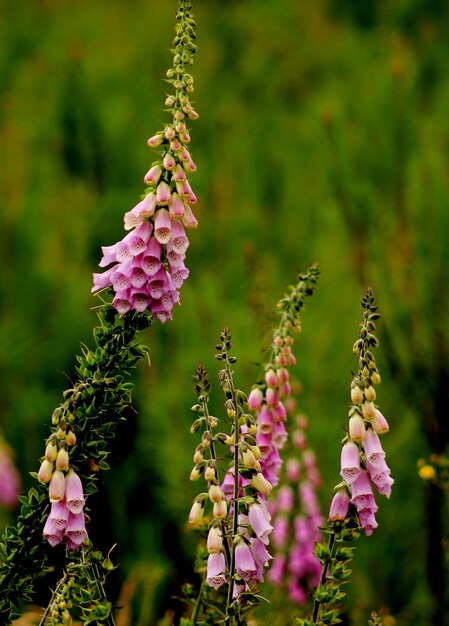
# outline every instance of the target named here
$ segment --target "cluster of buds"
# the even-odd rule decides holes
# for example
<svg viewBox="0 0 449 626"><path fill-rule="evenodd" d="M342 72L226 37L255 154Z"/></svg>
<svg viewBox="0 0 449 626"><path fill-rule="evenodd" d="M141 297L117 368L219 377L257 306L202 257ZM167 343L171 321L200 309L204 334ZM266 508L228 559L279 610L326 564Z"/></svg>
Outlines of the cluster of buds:
<svg viewBox="0 0 449 626"><path fill-rule="evenodd" d="M219 353L215 356L224 364L218 375L225 397L226 420L231 424L230 434L222 432L213 434L219 420L209 414L208 406L210 386L206 370L199 365L194 378L198 402L193 408L197 416L191 428L193 434L203 427L201 442L196 448L193 459L194 465L190 477L194 481L203 476L208 489L195 498L189 516L189 522L194 525L206 525L208 533L207 544L208 555L206 579L207 584L216 589L228 584L228 604L245 592L254 592L256 584L263 580L263 572L271 557L267 549L272 528L270 521L271 517L262 498L270 493L272 486L261 470L260 462L261 454L255 438L257 426L254 416L244 411L246 397L244 393L235 388L231 366L237 359L229 354L231 343L229 332L226 328L221 335L221 343L216 346ZM224 478L219 473L223 471L215 449L218 443L226 446L232 459L230 466L226 468ZM212 504L211 515L205 518L205 508L208 501Z"/></svg>
<svg viewBox="0 0 449 626"><path fill-rule="evenodd" d="M69 449L76 444L76 437L73 427L62 414L62 409L58 407L53 414L52 421L57 427L56 431L47 439L45 453L37 477L42 484L49 484L49 498L52 505L43 530L43 535L52 546L58 545L64 538L69 548L74 549L79 548L87 536L85 525L84 507L85 501L81 479L70 465L69 454Z"/></svg>
<svg viewBox="0 0 449 626"><path fill-rule="evenodd" d="M371 349L378 345L378 339L374 334L376 321L380 316L375 305L372 290L368 288L360 304L364 310L359 339L354 343L353 352L358 358L358 372L351 384L351 407L349 413L348 435L343 441L341 456L341 475L344 481L336 487L329 514L329 521L344 520L348 514L350 504L355 506L360 525L368 536L377 526L375 515L378 508L374 499L373 485L381 495L389 497L393 483L379 436L387 432L389 428L387 421L375 404L376 396L375 385L380 384L380 375Z"/></svg>
<svg viewBox="0 0 449 626"><path fill-rule="evenodd" d="M112 266L102 273L94 274L93 292L109 287L115 292L113 305L121 315L131 310L142 312L149 309L162 323L171 318L173 306L180 301L179 291L189 272L184 262L189 242L184 228L196 228L198 224L190 206L198 201L187 178L197 169L188 149L190 138L186 121L195 119L199 116L188 99L194 89L192 76L186 71L193 62L193 56L196 51L195 38L195 24L191 11L191 3L187 0L180 0L177 16L176 33L174 41L174 66L167 71L167 79L176 93L167 97L165 104L171 114L172 120L162 131L149 138L147 143L151 148L159 150L158 157L144 177L144 181L148 188L142 200L124 216L124 228L131 231L122 240L111 246L104 247L100 267Z"/></svg>
<svg viewBox="0 0 449 626"><path fill-rule="evenodd" d="M0 437L0 503L6 507L11 508L17 505L21 483L19 474L13 460L13 452L1 436Z"/></svg>
<svg viewBox="0 0 449 626"><path fill-rule="evenodd" d="M309 591L318 585L321 571L320 562L313 552L315 544L322 539L319 528L324 524L316 492L321 482L314 452L308 445L306 433L309 421L302 415L297 415L296 420L296 427L291 436L291 453L286 461L280 486L269 503L268 507L273 516L273 525L272 542L274 547L273 562L268 575L270 581L277 587L284 587L291 601L298 604L306 604ZM295 403L291 397L287 407L294 409Z"/></svg>
<svg viewBox="0 0 449 626"><path fill-rule="evenodd" d="M285 401L291 396L291 388L288 368L296 363L292 348L294 341L294 334L301 331L301 324L299 314L305 303L306 298L312 294L318 277L318 271L315 266L311 266L306 274L298 276L298 283L278 304L278 308L282 316L279 326L273 334L271 356L270 360L265 366L264 380L254 386L248 397L248 405L251 410L257 411L257 429L256 440L261 452L260 465L263 473L273 486L277 485L279 481L279 475L282 462L279 451L284 445L287 439L287 432L284 424L287 416Z"/></svg>

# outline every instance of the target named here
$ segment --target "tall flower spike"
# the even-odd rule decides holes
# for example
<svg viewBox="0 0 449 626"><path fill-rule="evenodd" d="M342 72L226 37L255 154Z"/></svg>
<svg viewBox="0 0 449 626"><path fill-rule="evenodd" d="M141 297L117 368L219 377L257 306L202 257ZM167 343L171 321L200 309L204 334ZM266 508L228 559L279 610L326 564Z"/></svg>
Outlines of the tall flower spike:
<svg viewBox="0 0 449 626"><path fill-rule="evenodd" d="M344 543L354 541L359 534L358 529L363 529L366 535L371 535L378 526L375 515L378 509L374 495L375 490L389 498L393 483L379 436L388 431L388 423L375 404L376 396L375 388L380 382L380 376L372 350L380 344L375 334L376 322L379 317L372 290L368 287L361 301L363 316L359 337L354 344L353 351L358 359L358 370L351 383L348 435L343 439L340 474L344 480L335 487L328 517L328 544L316 544L315 553L322 563L319 585L313 595L314 602L311 619L298 619L298 626L314 626L319 624L340 622L339 616L341 600L345 595L341 585L348 582L350 574L348 565L352 558L353 548L344 547Z"/></svg>
<svg viewBox="0 0 449 626"><path fill-rule="evenodd" d="M279 451L284 445L287 437L287 433L284 426L286 415L285 403L290 396L291 392L288 368L295 364L296 360L291 348L294 343L294 334L301 331L301 325L299 315L305 304L307 297L313 293L319 274L317 267L312 265L305 274L299 274L296 286L290 287L290 291L277 305L281 315L280 324L273 334L270 358L265 365L264 379L254 386L248 397L248 405L250 409L257 411L257 430L256 441L261 451L260 466L263 474L274 487L279 481L279 474L282 463Z"/></svg>
<svg viewBox="0 0 449 626"><path fill-rule="evenodd" d="M190 205L197 201L188 179L197 168L188 149L190 138L187 128L187 121L198 119L198 115L189 99L194 90L193 77L189 72L196 49L195 41L196 35L190 0L179 0L173 46L173 66L167 72L167 80L173 86L174 94L168 96L165 103L172 119L163 129L148 139L149 148L158 149L159 154L143 178L148 188L140 202L124 215L124 228L132 231L115 245L104 247L100 266L105 267L113 263L103 274L94 274L93 292L109 287L114 291L113 306L121 315L133 310L141 312L147 309L163 323L172 317L173 306L179 301L179 291L189 272L183 263L188 241L183 228L196 228L197 222ZM153 253L155 240L161 245L156 264L161 270L156 288L154 284L153 272L148 265L148 260L155 258ZM139 231L145 229L146 236L142 237ZM182 252L178 251L181 244Z"/></svg>

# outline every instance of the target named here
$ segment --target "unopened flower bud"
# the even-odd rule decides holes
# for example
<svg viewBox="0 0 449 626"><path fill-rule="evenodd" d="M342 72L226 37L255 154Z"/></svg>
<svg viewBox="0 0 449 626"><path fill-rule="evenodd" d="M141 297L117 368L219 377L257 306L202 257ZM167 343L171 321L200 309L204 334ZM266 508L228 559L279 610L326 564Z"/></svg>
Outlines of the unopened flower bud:
<svg viewBox="0 0 449 626"><path fill-rule="evenodd" d="M157 133L157 134L151 137L147 140L147 144L151 147L155 148L161 145L163 141L164 138L162 133Z"/></svg>
<svg viewBox="0 0 449 626"><path fill-rule="evenodd" d="M196 448L193 458L194 463L197 464L201 463L204 459L203 454L203 449L201 445Z"/></svg>
<svg viewBox="0 0 449 626"><path fill-rule="evenodd" d="M190 477L189 477L191 481L195 481L200 477L201 473L199 469L198 465L195 465L190 474Z"/></svg>
<svg viewBox="0 0 449 626"><path fill-rule="evenodd" d="M217 519L222 519L226 517L227 513L227 503L224 497L221 501L214 502L213 509L213 517Z"/></svg>
<svg viewBox="0 0 449 626"><path fill-rule="evenodd" d="M144 178L144 182L149 185L156 185L158 182L160 178L162 171L161 167L159 164L155 164L157 165L152 166L148 172L146 174Z"/></svg>
<svg viewBox="0 0 449 626"><path fill-rule="evenodd" d="M328 516L329 521L342 521L346 519L348 513L350 501L348 493L346 488L338 490L333 497L333 499L330 506L329 517Z"/></svg>
<svg viewBox="0 0 449 626"><path fill-rule="evenodd" d="M263 395L262 390L258 387L254 387L249 394L247 400L249 408L253 410L257 410L261 407L263 400Z"/></svg>
<svg viewBox="0 0 449 626"><path fill-rule="evenodd" d="M371 374L371 379L373 383L374 384L378 384L381 382L381 378L378 372L379 371L373 371Z"/></svg>
<svg viewBox="0 0 449 626"><path fill-rule="evenodd" d="M57 469L62 471L67 469L69 465L69 457L67 449L63 447L61 447L58 452L56 460L56 467Z"/></svg>
<svg viewBox="0 0 449 626"><path fill-rule="evenodd" d="M64 498L65 490L65 477L62 471L56 469L53 473L50 481L49 490L49 497L51 502L56 502L61 500Z"/></svg>
<svg viewBox="0 0 449 626"><path fill-rule="evenodd" d="M371 422L371 425L374 431L378 434L383 434L389 431L389 427L388 422L381 412L377 408L375 411L375 415Z"/></svg>
<svg viewBox="0 0 449 626"><path fill-rule="evenodd" d="M70 430L66 432L66 442L68 446L72 446L76 444L76 436L74 431L72 430Z"/></svg>
<svg viewBox="0 0 449 626"><path fill-rule="evenodd" d="M370 386L365 389L365 399L370 402L373 402L376 398L376 393L373 386L370 385Z"/></svg>
<svg viewBox="0 0 449 626"><path fill-rule="evenodd" d="M261 472L259 472L250 479L251 486L264 495L270 495L272 488L272 484L265 478Z"/></svg>
<svg viewBox="0 0 449 626"><path fill-rule="evenodd" d="M349 420L349 436L354 442L358 443L362 442L365 438L366 432L365 423L362 417L358 413L354 413Z"/></svg>
<svg viewBox="0 0 449 626"><path fill-rule="evenodd" d="M49 482L52 476L54 464L50 461L48 459L44 459L44 460L41 464L38 474L38 478L39 482L44 483Z"/></svg>
<svg viewBox="0 0 449 626"><path fill-rule="evenodd" d="M203 517L204 513L204 501L195 500L191 508L189 515L189 523L193 525L200 523Z"/></svg>
<svg viewBox="0 0 449 626"><path fill-rule="evenodd" d="M176 133L175 129L171 126L167 126L165 129L165 135L166 139L170 141L174 139L176 135Z"/></svg>
<svg viewBox="0 0 449 626"><path fill-rule="evenodd" d="M212 463L208 463L208 464L205 469L204 476L204 477L206 481L215 480L216 478L216 474L214 466Z"/></svg>
<svg viewBox="0 0 449 626"><path fill-rule="evenodd" d="M56 460L58 450L55 437L54 438L47 442L45 453L45 457L48 461L52 462Z"/></svg>
<svg viewBox="0 0 449 626"><path fill-rule="evenodd" d="M362 413L364 418L368 420L372 420L375 416L375 408L373 402L366 402L362 404Z"/></svg>
<svg viewBox="0 0 449 626"><path fill-rule="evenodd" d="M210 501L214 503L219 502L224 498L224 495L219 486L214 484L211 484L209 488L209 497Z"/></svg>
<svg viewBox="0 0 449 626"><path fill-rule="evenodd" d="M355 384L355 386L351 388L351 401L355 404L362 404L364 397L363 398L363 393L359 386Z"/></svg>
<svg viewBox="0 0 449 626"><path fill-rule="evenodd" d="M211 526L208 534L207 543L207 549L209 553L216 553L221 551L223 546L223 539L221 531L219 526Z"/></svg>
<svg viewBox="0 0 449 626"><path fill-rule="evenodd" d="M246 468L251 469L255 469L260 470L260 464L256 459L251 449L248 448L243 450L242 451L243 462Z"/></svg>
<svg viewBox="0 0 449 626"><path fill-rule="evenodd" d="M274 370L272 369L268 369L265 374L265 378L266 384L270 387L276 387L278 383L278 379L276 374Z"/></svg>

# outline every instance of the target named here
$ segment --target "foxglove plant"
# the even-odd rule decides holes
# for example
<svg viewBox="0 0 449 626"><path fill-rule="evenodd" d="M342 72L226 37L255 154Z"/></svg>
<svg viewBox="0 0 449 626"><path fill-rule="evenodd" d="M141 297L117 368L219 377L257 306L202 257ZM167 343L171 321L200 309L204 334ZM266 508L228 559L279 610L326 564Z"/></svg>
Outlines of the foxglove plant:
<svg viewBox="0 0 449 626"><path fill-rule="evenodd" d="M197 168L188 149L190 138L187 123L199 117L189 99L194 90L193 77L188 71L197 48L195 44L196 35L191 3L187 0L180 0L177 18L173 65L167 72L167 78L175 93L167 97L165 104L171 116L171 121L160 131L148 139L148 146L159 151L158 156L144 177L147 189L139 203L124 215L124 227L129 233L115 245L102 247L103 255L99 265L108 268L102 273L94 274L93 292L110 287L114 292L113 306L121 315L133 310L140 312L148 310L163 323L171 318L173 306L180 300L179 291L189 272L184 263L189 242L184 229L196 228L198 224L190 206L198 201L189 183L189 177Z"/></svg>
<svg viewBox="0 0 449 626"><path fill-rule="evenodd" d="M348 567L354 548L349 544L357 538L359 529L363 529L366 535L371 535L377 526L375 515L378 508L374 496L374 489L389 498L393 482L379 437L388 431L388 423L375 404L376 394L374 386L380 384L380 376L372 351L380 343L374 333L379 316L372 291L369 287L361 301L363 320L358 338L352 349L358 360L358 370L351 383L351 402L347 435L342 442L340 474L344 480L335 487L328 518L328 544L317 544L315 552L322 564L320 582L313 596L314 600L313 613L310 619L298 619L297 623L303 626L335 624L340 622L338 602L346 595L341 586L348 581L350 574Z"/></svg>
<svg viewBox="0 0 449 626"><path fill-rule="evenodd" d="M198 116L188 98L193 91L193 79L185 70L193 63L195 28L190 0L179 0L174 48L174 65L167 73L176 94L167 98L166 104L172 115L172 121L164 130L148 140L150 147L162 147L162 155L145 176L148 192L139 204L125 215L125 228L132 231L119 243L103 249L102 267L114 263L105 273L94 275L94 291L112 286L113 304L102 301L97 309L99 324L94 330L94 350L84 347L78 359L77 378L52 414L52 431L46 441L44 455L37 475L38 486L20 498L22 505L16 524L7 529L0 547L0 624L7 624L20 609L20 603L33 597L35 579L53 563L53 548L63 542L66 550L66 558L61 577L41 622L52 626L71 623L72 619L81 619L86 623L114 625L111 603L107 599L103 584L106 573L114 566L96 550L87 535L85 514L88 497L96 491L100 472L108 469L109 443L131 402L132 383L126 380L139 361L149 350L136 339L138 332L150 326L155 317L163 322L171 316L172 307L179 299L179 290L188 273L183 263L188 242L184 228L197 225L190 206L196 199L186 176L196 168L186 147L190 140L186 122Z"/></svg>
<svg viewBox="0 0 449 626"><path fill-rule="evenodd" d="M210 414L208 409L210 385L207 373L202 366L198 366L194 379L198 402L192 409L198 416L192 424L192 434L202 430L201 440L195 450L193 458L194 464L190 477L193 481L202 477L206 484L206 490L195 497L189 515L189 523L207 531L207 561L205 579L196 598L189 601L194 607L190 618L184 620L184 624L200 624L206 618L208 623L234 625L243 623L244 615L258 603L257 585L263 581L265 568L271 558L267 548L271 531L270 517L263 498L270 493L272 486L263 473L260 463L260 451L255 438L257 427L255 417L246 411L246 395L235 386L233 368L236 358L230 354L231 338L228 329L223 329L216 357L223 365L219 373L219 380L225 396L225 419L229 425L229 432L213 432L218 425L218 419ZM211 587L218 592L218 599L211 604ZM224 448L224 456L216 450L219 445Z"/></svg>

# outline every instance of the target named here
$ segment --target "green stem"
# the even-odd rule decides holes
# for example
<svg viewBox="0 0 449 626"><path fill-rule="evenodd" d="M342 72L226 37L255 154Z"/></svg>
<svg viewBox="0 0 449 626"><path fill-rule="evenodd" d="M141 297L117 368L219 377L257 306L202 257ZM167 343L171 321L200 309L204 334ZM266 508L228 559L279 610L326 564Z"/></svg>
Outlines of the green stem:
<svg viewBox="0 0 449 626"><path fill-rule="evenodd" d="M329 554L323 562L321 575L319 583L318 588L319 589L325 585L328 571L331 563L334 557L335 539L335 532L331 531L329 534L328 545ZM317 620L319 616L320 607L322 603L315 598L314 603L312 619L314 625L317 625Z"/></svg>
<svg viewBox="0 0 449 626"><path fill-rule="evenodd" d="M228 614L229 607L231 606L233 594L233 583L235 572L235 539L238 533L238 512L239 490L239 441L240 437L239 418L239 413L237 400L237 396L234 385L229 361L226 354L226 370L232 397L233 404L235 409L234 422L234 451L233 455L234 475L234 483L233 496L234 508L232 538L231 555L229 570L229 583L226 608L226 624L230 624L230 618Z"/></svg>

